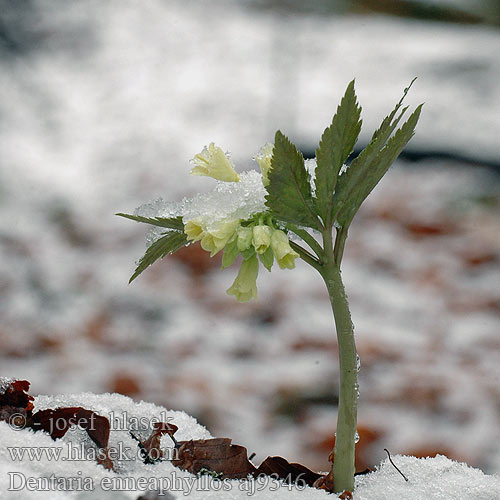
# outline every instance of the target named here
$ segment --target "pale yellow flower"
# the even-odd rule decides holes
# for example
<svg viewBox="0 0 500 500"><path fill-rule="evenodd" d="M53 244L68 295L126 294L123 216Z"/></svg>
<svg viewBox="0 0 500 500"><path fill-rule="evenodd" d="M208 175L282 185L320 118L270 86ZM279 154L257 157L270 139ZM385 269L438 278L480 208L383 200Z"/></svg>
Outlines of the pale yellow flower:
<svg viewBox="0 0 500 500"><path fill-rule="evenodd" d="M251 227L246 227L240 226L237 230L237 246L239 251L241 252L248 249L252 243L253 232Z"/></svg>
<svg viewBox="0 0 500 500"><path fill-rule="evenodd" d="M187 237L187 239L194 242L202 239L204 235L204 225L200 219L192 219L187 222L184 226L184 231Z"/></svg>
<svg viewBox="0 0 500 500"><path fill-rule="evenodd" d="M254 246L257 253L262 254L267 250L271 243L272 228L268 226L264 225L258 225L253 227L253 239L252 241Z"/></svg>
<svg viewBox="0 0 500 500"><path fill-rule="evenodd" d="M210 253L212 257L225 247L225 246L234 234L240 222L237 218L237 220L223 221L215 228L205 230L201 239L201 244L202 248Z"/></svg>
<svg viewBox="0 0 500 500"><path fill-rule="evenodd" d="M238 274L232 286L225 292L230 295L234 295L239 302L246 302L253 298L257 300L257 292L256 281L258 274L259 263L255 254L254 256L247 260L244 260L241 266Z"/></svg>
<svg viewBox="0 0 500 500"><path fill-rule="evenodd" d="M273 153L274 145L270 143L266 143L260 150L258 154L257 154L255 158L259 165L262 173L262 177L264 186L267 186L269 183L268 174L271 168L271 162Z"/></svg>
<svg viewBox="0 0 500 500"><path fill-rule="evenodd" d="M295 266L295 259L299 257L299 254L293 250L290 246L289 240L287 235L283 231L279 230L275 230L272 234L271 239L271 247L278 263L279 267L283 269L287 268L292 270Z"/></svg>
<svg viewBox="0 0 500 500"><path fill-rule="evenodd" d="M222 181L231 182L239 182L239 177L232 164L227 156L220 147L216 147L214 143L210 143L210 146L204 148L202 152L198 154L193 158L192 162L196 165L190 172L191 175L197 175L208 176Z"/></svg>

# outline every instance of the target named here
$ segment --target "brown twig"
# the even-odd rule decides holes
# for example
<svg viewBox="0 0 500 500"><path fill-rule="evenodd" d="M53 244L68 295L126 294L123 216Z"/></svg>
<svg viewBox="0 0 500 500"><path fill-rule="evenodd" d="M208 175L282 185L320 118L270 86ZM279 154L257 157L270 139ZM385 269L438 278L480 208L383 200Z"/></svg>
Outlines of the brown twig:
<svg viewBox="0 0 500 500"><path fill-rule="evenodd" d="M404 475L400 469L396 466L392 460L391 456L389 452L385 447L384 450L388 454L388 458L390 462L398 472L402 475L406 482L409 482L408 478Z"/></svg>

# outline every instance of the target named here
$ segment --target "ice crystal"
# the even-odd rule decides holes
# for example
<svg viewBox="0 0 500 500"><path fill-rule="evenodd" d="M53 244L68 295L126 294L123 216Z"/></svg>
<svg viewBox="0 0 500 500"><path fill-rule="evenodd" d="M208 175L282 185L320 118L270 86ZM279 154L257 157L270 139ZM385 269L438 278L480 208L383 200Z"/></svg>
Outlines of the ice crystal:
<svg viewBox="0 0 500 500"><path fill-rule="evenodd" d="M266 211L265 200L266 190L262 182L262 174L254 170L240 173L240 181L230 183L218 181L213 191L198 194L191 198L185 198L179 202L167 202L160 198L137 208L134 214L150 217L182 217L184 222L195 219L201 220L209 229L217 227L221 221L236 219L245 220L260 212ZM154 228L147 237L147 245L151 244L162 234L166 232L164 228Z"/></svg>
<svg viewBox="0 0 500 500"><path fill-rule="evenodd" d="M189 220L199 218L204 220L208 227L226 219L247 219L257 213L267 210L265 203L266 191L262 182L262 175L255 170L241 173L239 183L230 183L218 182L215 188L212 192L198 194L194 197L181 203L181 214L185 222Z"/></svg>
<svg viewBox="0 0 500 500"><path fill-rule="evenodd" d="M14 380L14 379L9 378L5 377L0 377L0 395L5 393L7 389Z"/></svg>

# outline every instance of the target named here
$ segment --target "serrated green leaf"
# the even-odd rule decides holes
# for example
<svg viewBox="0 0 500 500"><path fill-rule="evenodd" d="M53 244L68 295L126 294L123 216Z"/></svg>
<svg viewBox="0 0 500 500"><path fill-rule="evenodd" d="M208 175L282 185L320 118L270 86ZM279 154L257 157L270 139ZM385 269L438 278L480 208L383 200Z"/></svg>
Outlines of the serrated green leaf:
<svg viewBox="0 0 500 500"><path fill-rule="evenodd" d="M181 217L166 218L162 217L153 217L153 218L127 214L121 213L114 214L119 216L136 221L137 222L145 223L157 226L180 231L184 231L184 225Z"/></svg>
<svg viewBox="0 0 500 500"><path fill-rule="evenodd" d="M237 245L237 238L234 238L231 242L227 243L224 248L222 262L222 270L232 265L240 252Z"/></svg>
<svg viewBox="0 0 500 500"><path fill-rule="evenodd" d="M392 132L387 133L389 128L391 127L391 123L399 109L401 108L403 102L411 87L417 78L415 77L410 83L408 87L404 89L403 94L400 100L397 104L393 111L383 120L380 127L374 133L372 137L372 141L378 137L381 136L385 137L384 144ZM402 115L409 108L405 107L401 114Z"/></svg>
<svg viewBox="0 0 500 500"><path fill-rule="evenodd" d="M316 153L317 166L315 172L316 197L315 202L317 212L323 220L326 225L330 219L332 209L333 195L340 169L353 150L361 129L362 122L360 118L361 108L358 104L354 89L354 79L348 86L330 126L325 129Z"/></svg>
<svg viewBox="0 0 500 500"><path fill-rule="evenodd" d="M382 129L382 126L379 130L380 133L376 135L368 145L351 163L345 172L339 176L335 192L333 198L333 220L338 220L340 214L344 207L353 196L353 192L361 190L373 163L400 121L407 108L406 106L401 112L399 116Z"/></svg>
<svg viewBox="0 0 500 500"><path fill-rule="evenodd" d="M313 206L309 174L305 168L303 156L292 143L280 131L276 131L271 168L268 175L269 183L267 187L266 205L270 208L277 219L287 222L320 230L322 226Z"/></svg>
<svg viewBox="0 0 500 500"><path fill-rule="evenodd" d="M351 192L340 212L337 219L338 223L343 227L348 227L357 211L362 203L385 174L409 141L413 137L416 125L420 116L422 105L419 105L402 126L387 143L383 149L373 158L365 164L363 169L365 173L364 177Z"/></svg>
<svg viewBox="0 0 500 500"><path fill-rule="evenodd" d="M274 261L274 255L273 251L271 247L268 247L266 251L263 253L258 255L261 262L268 271L271 271Z"/></svg>
<svg viewBox="0 0 500 500"><path fill-rule="evenodd" d="M333 211L332 220L336 220L340 223L340 214L347 211L345 206L351 200L357 198L357 192L362 191L364 183L368 182L367 178L374 163L407 110L408 107L403 108L397 117L395 116L401 108L404 99L414 80L413 80L408 88L405 89L402 97L390 114L384 118L380 127L375 131L369 144L351 163L345 172L339 176L333 198ZM343 217L345 225L345 220L349 220L349 217Z"/></svg>
<svg viewBox="0 0 500 500"><path fill-rule="evenodd" d="M137 267L129 282L130 283L148 267L157 260L164 257L168 254L172 253L176 251L187 244L186 235L182 232L176 231L172 231L158 239L158 240L148 247L143 257L141 258Z"/></svg>

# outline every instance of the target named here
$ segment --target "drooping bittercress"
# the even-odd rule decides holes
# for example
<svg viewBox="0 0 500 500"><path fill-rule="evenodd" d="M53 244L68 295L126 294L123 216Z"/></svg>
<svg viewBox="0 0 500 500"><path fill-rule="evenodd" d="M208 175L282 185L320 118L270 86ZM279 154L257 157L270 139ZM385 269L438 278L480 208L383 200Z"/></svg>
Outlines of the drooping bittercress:
<svg viewBox="0 0 500 500"><path fill-rule="evenodd" d="M175 204L162 203L137 210L136 215L116 214L155 227L150 236L150 244L129 281L134 279L155 261L189 244L199 241L202 248L213 256L223 250L222 268L229 267L240 254L242 259L238 275L227 293L242 302L257 298L256 282L260 264L270 271L275 261L281 269L294 269L297 257L301 258L320 273L327 287L335 320L339 351L340 374L337 428L331 475L334 492L353 491L354 481L359 359L357 355L351 318L340 269L349 226L361 204L380 180L414 134L422 105L418 106L398 130L397 127L408 108L401 105L411 85L406 89L400 101L375 132L366 148L346 166L346 161L353 151L361 129L360 107L357 102L353 80L348 86L330 126L325 129L316 152L316 159L305 161L300 151L280 131L276 132L274 144L266 144L256 156L261 172L252 171L237 173L228 155L212 143L193 158L191 174L210 176L219 181L212 193L204 193ZM297 237L289 239L290 232Z"/></svg>

